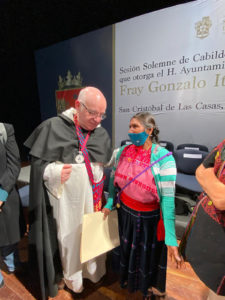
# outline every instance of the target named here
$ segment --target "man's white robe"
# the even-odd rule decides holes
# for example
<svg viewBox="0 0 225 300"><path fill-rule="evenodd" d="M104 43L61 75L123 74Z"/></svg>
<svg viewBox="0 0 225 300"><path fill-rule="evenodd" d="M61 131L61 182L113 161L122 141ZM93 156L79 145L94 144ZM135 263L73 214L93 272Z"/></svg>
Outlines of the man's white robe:
<svg viewBox="0 0 225 300"><path fill-rule="evenodd" d="M94 282L98 282L105 273L105 255L100 256L87 262L88 263L81 264L80 259L80 249L82 226L82 220L84 214L93 212L93 196L92 187L87 172L85 164L72 164L72 171L69 179L63 184L61 184L61 171L64 164L55 162L47 166L44 173L44 180L47 188L50 201L53 208L53 212L57 225L57 233L61 258L65 283L72 290L77 293L83 291L83 278L87 278ZM96 163L91 163L95 183L101 180L103 175L103 168L102 164Z"/></svg>

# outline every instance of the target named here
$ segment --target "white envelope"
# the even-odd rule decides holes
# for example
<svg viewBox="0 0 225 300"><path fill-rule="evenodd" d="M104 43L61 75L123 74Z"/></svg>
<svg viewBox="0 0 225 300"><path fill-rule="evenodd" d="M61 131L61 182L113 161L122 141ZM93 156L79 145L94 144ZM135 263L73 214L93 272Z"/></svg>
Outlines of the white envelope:
<svg viewBox="0 0 225 300"><path fill-rule="evenodd" d="M100 255L107 252L120 245L118 227L118 220L117 211L115 210L110 212L109 216L103 221L103 212L99 212L83 215L82 233L81 240L81 247L80 256L81 264Z"/></svg>

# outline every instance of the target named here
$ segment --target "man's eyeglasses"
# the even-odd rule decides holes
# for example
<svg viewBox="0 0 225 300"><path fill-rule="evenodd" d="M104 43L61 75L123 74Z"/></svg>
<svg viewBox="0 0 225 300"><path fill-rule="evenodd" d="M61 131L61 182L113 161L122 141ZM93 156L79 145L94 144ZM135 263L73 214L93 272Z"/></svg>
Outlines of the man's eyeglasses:
<svg viewBox="0 0 225 300"><path fill-rule="evenodd" d="M89 110L84 103L80 102L81 105L82 103L82 105L91 116L97 118L95 117L100 117L102 121L103 120L106 118L106 114L105 113L103 114L99 113L95 111Z"/></svg>

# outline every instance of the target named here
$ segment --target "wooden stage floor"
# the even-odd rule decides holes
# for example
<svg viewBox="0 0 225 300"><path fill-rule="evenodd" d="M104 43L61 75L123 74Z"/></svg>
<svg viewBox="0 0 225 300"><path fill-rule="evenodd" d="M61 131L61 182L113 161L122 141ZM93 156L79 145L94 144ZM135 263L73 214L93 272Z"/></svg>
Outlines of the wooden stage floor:
<svg viewBox="0 0 225 300"><path fill-rule="evenodd" d="M185 263L185 268L178 270L169 262L167 272L167 293L166 300L206 300L208 295L208 289L198 278L188 263ZM127 300L125 299L133 300L143 299L140 293L130 294L124 289L120 288L116 275L109 268L108 271L101 283L94 284L87 280L84 281L84 291L80 294L73 294L66 290L60 290L58 294L55 298L50 298L48 299L61 300L83 299L94 300ZM13 273L9 275L2 271L4 277L5 285L0 290L0 300L32 300L36 299L33 295L31 287L31 279L25 274L16 277ZM20 244L20 256L22 261L27 261L27 237L24 237Z"/></svg>

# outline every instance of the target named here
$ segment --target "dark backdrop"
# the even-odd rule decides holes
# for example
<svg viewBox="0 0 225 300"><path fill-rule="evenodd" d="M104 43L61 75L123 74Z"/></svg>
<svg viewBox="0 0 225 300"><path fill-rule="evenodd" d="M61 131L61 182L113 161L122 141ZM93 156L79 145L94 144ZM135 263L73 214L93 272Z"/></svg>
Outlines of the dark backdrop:
<svg viewBox="0 0 225 300"><path fill-rule="evenodd" d="M80 72L82 78L82 82L81 86L94 86L100 89L107 99L107 118L102 123L112 137L112 25L104 27L55 44L51 46L35 51L36 70L39 94L41 117L42 120L55 116L57 114L56 109L56 100L55 91L59 89L58 84L58 78L59 74L65 81L68 70L71 72L72 76ZM76 93L73 97L76 99Z"/></svg>
<svg viewBox="0 0 225 300"><path fill-rule="evenodd" d="M22 160L27 160L27 150L22 144L32 131L41 121L39 98L36 77L34 51L41 48L114 23L136 16L173 5L184 3L191 1L180 0L164 1L166 0L138 1L135 2L128 0L26 0L0 0L0 88L1 98L0 121L5 122L12 123L15 128L17 141L20 149Z"/></svg>

